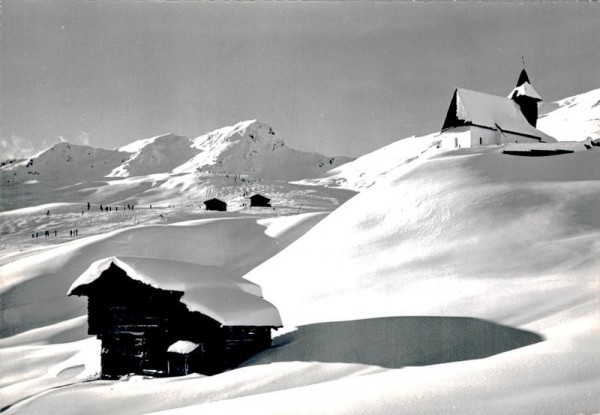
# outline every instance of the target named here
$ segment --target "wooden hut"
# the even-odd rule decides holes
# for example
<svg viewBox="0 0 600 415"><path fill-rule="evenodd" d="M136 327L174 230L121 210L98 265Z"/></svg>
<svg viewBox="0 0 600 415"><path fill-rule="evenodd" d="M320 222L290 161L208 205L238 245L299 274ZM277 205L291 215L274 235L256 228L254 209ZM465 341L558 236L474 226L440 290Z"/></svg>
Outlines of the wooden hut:
<svg viewBox="0 0 600 415"><path fill-rule="evenodd" d="M207 200L203 202L205 206L206 210L219 211L226 211L227 209L227 203L218 199L214 198L213 199Z"/></svg>
<svg viewBox="0 0 600 415"><path fill-rule="evenodd" d="M250 200L250 207L271 207L270 200L270 199L266 197L259 194L255 194L249 198Z"/></svg>
<svg viewBox="0 0 600 415"><path fill-rule="evenodd" d="M232 278L216 267L148 258L126 257L113 257L97 261L73 283L67 295L88 296L88 332L97 336L102 342L101 360L102 378L113 379L130 374L157 376L178 376L194 372L211 375L235 366L252 355L269 347L271 343L271 328L281 327L281 319L276 308L261 297L260 287L247 281Z"/></svg>

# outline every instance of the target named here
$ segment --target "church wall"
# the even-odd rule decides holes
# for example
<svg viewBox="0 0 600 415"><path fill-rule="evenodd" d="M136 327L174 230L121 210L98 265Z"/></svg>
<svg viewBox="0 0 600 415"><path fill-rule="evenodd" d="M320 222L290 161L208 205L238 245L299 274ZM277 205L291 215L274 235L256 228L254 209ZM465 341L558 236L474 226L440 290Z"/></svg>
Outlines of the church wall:
<svg viewBox="0 0 600 415"><path fill-rule="evenodd" d="M441 139L439 147L443 149L449 149L471 147L471 140L470 127L466 126L461 126L450 129L442 133Z"/></svg>
<svg viewBox="0 0 600 415"><path fill-rule="evenodd" d="M498 131L479 127L471 126L470 147L484 146L495 145L499 145L501 140L500 139Z"/></svg>
<svg viewBox="0 0 600 415"><path fill-rule="evenodd" d="M540 140L533 138L523 136L509 133L507 133L506 132L502 134L502 142L503 144L510 143L538 143L541 141Z"/></svg>

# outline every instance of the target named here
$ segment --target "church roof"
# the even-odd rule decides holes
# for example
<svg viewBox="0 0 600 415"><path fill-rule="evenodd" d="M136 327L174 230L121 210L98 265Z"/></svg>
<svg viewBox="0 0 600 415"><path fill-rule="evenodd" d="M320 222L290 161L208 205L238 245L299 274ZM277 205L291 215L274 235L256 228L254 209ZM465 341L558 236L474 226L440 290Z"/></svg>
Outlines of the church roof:
<svg viewBox="0 0 600 415"><path fill-rule="evenodd" d="M462 88L458 88L455 92L442 129L445 129L458 126L471 125L514 133L540 139L540 140L554 142L555 140L530 125L515 102L508 98L503 97L466 89Z"/></svg>

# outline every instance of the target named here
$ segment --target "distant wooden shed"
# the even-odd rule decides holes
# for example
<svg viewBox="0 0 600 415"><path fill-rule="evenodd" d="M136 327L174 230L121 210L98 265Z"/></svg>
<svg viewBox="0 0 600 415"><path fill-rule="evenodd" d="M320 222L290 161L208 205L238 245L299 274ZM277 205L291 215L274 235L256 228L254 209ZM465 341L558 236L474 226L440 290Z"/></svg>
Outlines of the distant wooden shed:
<svg viewBox="0 0 600 415"><path fill-rule="evenodd" d="M206 210L219 211L226 211L227 209L227 203L223 201L216 198L212 198L214 199L207 200L203 202L206 208Z"/></svg>
<svg viewBox="0 0 600 415"><path fill-rule="evenodd" d="M97 336L102 342L101 361L101 378L116 379L129 374L157 376L179 376L195 372L208 375L219 373L235 366L252 355L269 347L271 343L271 328L281 327L281 319L276 308L261 297L260 286L244 280L236 280L220 274L218 267L148 258L126 257L112 257L94 262L72 285L67 295L88 296L88 332Z"/></svg>
<svg viewBox="0 0 600 415"><path fill-rule="evenodd" d="M253 207L271 207L270 200L272 200L268 198L259 194L255 194L249 198L250 200L250 206Z"/></svg>

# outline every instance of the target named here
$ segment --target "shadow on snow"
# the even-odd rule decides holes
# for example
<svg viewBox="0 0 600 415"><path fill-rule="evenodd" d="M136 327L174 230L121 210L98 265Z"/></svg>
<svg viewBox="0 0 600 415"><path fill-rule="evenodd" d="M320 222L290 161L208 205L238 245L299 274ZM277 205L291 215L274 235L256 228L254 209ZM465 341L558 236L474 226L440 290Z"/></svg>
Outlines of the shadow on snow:
<svg viewBox="0 0 600 415"><path fill-rule="evenodd" d="M322 323L300 326L296 331L274 338L273 347L245 362L244 366L263 364L275 362L304 361L351 363L382 366L388 368L399 368L407 366L421 366L483 358L536 343L544 339L535 333L501 325L492 322L474 318L408 316Z"/></svg>

